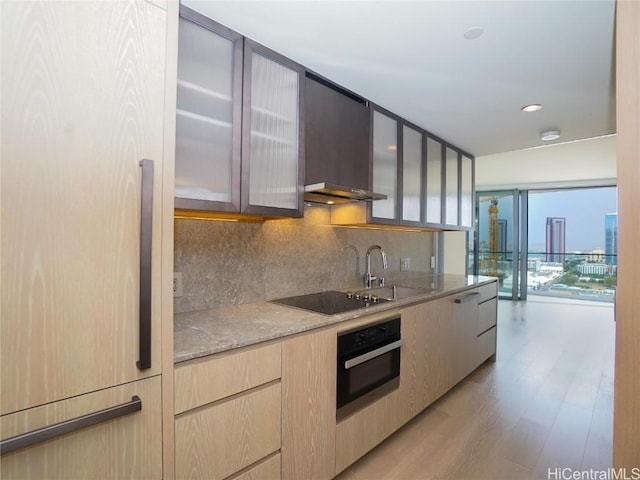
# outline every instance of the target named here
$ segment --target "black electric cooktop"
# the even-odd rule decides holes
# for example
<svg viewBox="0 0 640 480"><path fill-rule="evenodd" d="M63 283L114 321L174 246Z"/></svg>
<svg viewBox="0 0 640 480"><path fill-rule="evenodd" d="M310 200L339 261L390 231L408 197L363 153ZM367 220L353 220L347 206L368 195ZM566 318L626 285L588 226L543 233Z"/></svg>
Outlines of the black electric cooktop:
<svg viewBox="0 0 640 480"><path fill-rule="evenodd" d="M322 292L273 300L271 302L295 307L311 311L328 315L336 314L367 307L374 304L386 302L389 300L383 298L379 298L375 301L362 299L355 296L348 296L346 292L332 291L326 291Z"/></svg>

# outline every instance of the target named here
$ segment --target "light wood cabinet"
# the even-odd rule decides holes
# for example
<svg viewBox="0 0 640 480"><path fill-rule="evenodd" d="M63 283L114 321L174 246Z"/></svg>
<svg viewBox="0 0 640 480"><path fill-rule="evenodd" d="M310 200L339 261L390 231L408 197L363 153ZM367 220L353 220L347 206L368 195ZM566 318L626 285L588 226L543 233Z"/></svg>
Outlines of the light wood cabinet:
<svg viewBox="0 0 640 480"><path fill-rule="evenodd" d="M452 319L452 344L453 358L452 356L455 383L461 380L465 377L477 366L475 363L478 356L477 351L477 332L478 306L479 292L475 289L450 297L453 312Z"/></svg>
<svg viewBox="0 0 640 480"><path fill-rule="evenodd" d="M481 304L488 300L493 298L497 298L498 294L498 285L497 281L489 283L480 286L475 289L479 294L478 303Z"/></svg>
<svg viewBox="0 0 640 480"><path fill-rule="evenodd" d="M496 354L497 330L495 326L489 330L478 336L477 359L478 365Z"/></svg>
<svg viewBox="0 0 640 480"><path fill-rule="evenodd" d="M476 353L477 355L476 362L481 363L491 357L495 360L497 348L497 289L494 293L495 296L478 304L477 348Z"/></svg>
<svg viewBox="0 0 640 480"><path fill-rule="evenodd" d="M166 219L164 169L172 167L172 154L165 151L165 78L167 38L167 11L149 1L133 0L125 2L3 2L0 8L3 61L2 97L1 253L0 350L0 427L3 439L18 431L22 433L130 400L133 394L141 396L143 411L2 456L2 478L104 478L106 472L120 478L158 478L162 477L161 390L161 298L164 282L162 260L167 258L161 230ZM144 158L153 161L153 170L144 179L140 163ZM142 310L150 311L150 326L140 320ZM150 267L150 285L140 280ZM142 235L141 220L152 227ZM153 208L141 214L142 202ZM153 190L152 200L142 194ZM144 357L150 355L149 369Z"/></svg>
<svg viewBox="0 0 640 480"><path fill-rule="evenodd" d="M453 387L456 383L454 365L452 359L453 355L454 335L452 320L453 313L451 304L446 297L421 305L421 318L425 325L424 329L425 333L426 367L423 403L424 407L428 406Z"/></svg>
<svg viewBox="0 0 640 480"><path fill-rule="evenodd" d="M160 373L160 289L152 289L152 368L139 371L139 309L141 177L140 159L154 160L153 258L152 285L160 285L160 262L162 193L165 41L166 11L145 1L133 1L129 4L102 2L76 4L52 2L12 2L2 5L3 68L13 73L3 77L2 167L1 192L3 207L1 221L2 278L1 327L1 414L12 412Z"/></svg>
<svg viewBox="0 0 640 480"><path fill-rule="evenodd" d="M455 370L454 333L452 303L448 297L405 308L402 312L402 326L405 343L403 347L399 393L400 424L404 424L457 384Z"/></svg>
<svg viewBox="0 0 640 480"><path fill-rule="evenodd" d="M175 391L175 410L176 414L219 400L280 378L281 374L281 343L276 343L228 352L210 357L205 357L177 364L174 373Z"/></svg>
<svg viewBox="0 0 640 480"><path fill-rule="evenodd" d="M640 33L640 2L617 1L616 9L616 92L618 215L619 226L618 249L619 262L615 309L616 326L613 455L613 465L616 470L623 468L631 469L640 465L640 410L637 405L640 394L640 377L637 372L640 361L640 294L638 265L640 261L640 230L637 225L640 214L640 162L640 56L638 52Z"/></svg>
<svg viewBox="0 0 640 480"><path fill-rule="evenodd" d="M180 363L175 367L175 473L177 478L223 479L238 472L250 478L263 474L269 477L274 470L275 455L281 448L282 403L281 368L282 343L273 343L245 348ZM280 464L278 455L278 473Z"/></svg>
<svg viewBox="0 0 640 480"><path fill-rule="evenodd" d="M337 334L334 328L292 338L283 342L282 386L283 392L282 461L282 478L287 479L331 479L335 474L336 436L336 380Z"/></svg>
<svg viewBox="0 0 640 480"><path fill-rule="evenodd" d="M118 418L70 433L49 441L3 455L0 464L0 477L7 480L45 479L96 478L161 479L162 471L161 403L160 399L161 377L151 378L67 399L4 416L0 425L1 434L3 439L29 432L128 402L135 396L140 398L142 405L141 410Z"/></svg>
<svg viewBox="0 0 640 480"><path fill-rule="evenodd" d="M336 430L336 474L341 472L390 435L399 427L399 415L398 390L395 390L359 411L337 423Z"/></svg>
<svg viewBox="0 0 640 480"><path fill-rule="evenodd" d="M400 423L403 424L447 392L463 378L496 352L497 289L496 284L492 283L465 292L409 307L402 310L402 326L405 342L402 353L399 398ZM482 299L493 294L495 296L487 300ZM455 303L456 299L463 300L461 304ZM482 303L476 304L479 299Z"/></svg>
<svg viewBox="0 0 640 480"><path fill-rule="evenodd" d="M453 336L454 356L453 361L456 383L466 376L480 364L496 352L497 287L497 282L492 283L473 289L451 297L453 308Z"/></svg>
<svg viewBox="0 0 640 480"><path fill-rule="evenodd" d="M233 480L279 480L281 477L281 454L277 453L263 461L234 477Z"/></svg>
<svg viewBox="0 0 640 480"><path fill-rule="evenodd" d="M478 326L476 330L478 337L488 330L496 325L497 311L497 298L493 298L478 304Z"/></svg>
<svg viewBox="0 0 640 480"><path fill-rule="evenodd" d="M175 428L176 444L175 461L177 478L289 479L331 479L349 466L448 391L465 376L495 352L497 284L493 282L456 294L406 307L400 311L403 343L401 350L400 382L398 388L338 422L336 418L336 386L337 336L339 332L351 330L390 316L387 311L288 338L179 363L175 368Z"/></svg>
<svg viewBox="0 0 640 480"><path fill-rule="evenodd" d="M249 466L263 458L279 450L281 443L281 386L278 381L252 390L241 395L187 412L176 417L175 426L176 452L176 479L223 479Z"/></svg>
<svg viewBox="0 0 640 480"><path fill-rule="evenodd" d="M336 424L336 473L341 472L398 428L430 405L488 358L495 354L496 338L496 309L497 283L488 284L456 294L408 307L401 311L402 337L405 341L401 355L400 382L398 389L369 406ZM491 324L488 330L478 331L482 324Z"/></svg>
<svg viewBox="0 0 640 480"><path fill-rule="evenodd" d="M424 378L427 372L426 323L423 319L426 303L402 309L401 320L401 335L404 342L401 352L400 379L398 390L399 423L404 424L424 408Z"/></svg>

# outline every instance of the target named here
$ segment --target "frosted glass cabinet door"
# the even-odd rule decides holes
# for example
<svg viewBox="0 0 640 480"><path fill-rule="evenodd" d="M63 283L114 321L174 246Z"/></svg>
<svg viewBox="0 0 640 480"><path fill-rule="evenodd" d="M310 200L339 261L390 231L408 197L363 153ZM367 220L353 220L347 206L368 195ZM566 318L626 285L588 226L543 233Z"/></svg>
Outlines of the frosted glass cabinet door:
<svg viewBox="0 0 640 480"><path fill-rule="evenodd" d="M374 110L373 115L373 192L388 195L386 200L377 200L372 203L372 216L378 219L386 219L393 220L397 219L397 166L398 160L397 156L398 124L397 120Z"/></svg>
<svg viewBox="0 0 640 480"><path fill-rule="evenodd" d="M473 226L473 213L474 209L473 202L473 165L474 159L462 154L460 167L461 169L461 193L460 198L461 206L460 211L461 213L460 226L469 228Z"/></svg>
<svg viewBox="0 0 640 480"><path fill-rule="evenodd" d="M242 171L243 180L242 203L242 212L261 214L281 214L289 216L302 216L303 205L302 200L304 176L304 142L301 117L304 80L302 67L258 44L245 40L243 120L243 148Z"/></svg>
<svg viewBox="0 0 640 480"><path fill-rule="evenodd" d="M423 137L422 133L406 125L403 125L402 144L402 172L403 182L402 195L403 199L402 210L402 220L406 222L414 222L419 223L422 219L422 203Z"/></svg>
<svg viewBox="0 0 640 480"><path fill-rule="evenodd" d="M224 211L238 211L240 206L240 142L242 70L242 36L187 8L181 7L181 16L179 26L178 82L177 95L175 188L176 208L185 208Z"/></svg>
<svg viewBox="0 0 640 480"><path fill-rule="evenodd" d="M446 151L445 165L446 169L445 174L446 179L445 184L446 189L445 192L446 201L445 208L445 224L455 226L459 225L459 182L459 163L458 152L448 147L447 146Z"/></svg>
<svg viewBox="0 0 640 480"><path fill-rule="evenodd" d="M439 141L427 136L426 188L426 223L442 225L442 175L443 171L442 150L442 145Z"/></svg>

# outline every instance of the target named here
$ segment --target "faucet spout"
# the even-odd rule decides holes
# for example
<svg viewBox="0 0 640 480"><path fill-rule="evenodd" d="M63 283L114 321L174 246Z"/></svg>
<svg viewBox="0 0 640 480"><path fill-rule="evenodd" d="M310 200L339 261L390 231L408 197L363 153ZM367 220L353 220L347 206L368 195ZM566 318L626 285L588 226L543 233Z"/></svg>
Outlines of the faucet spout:
<svg viewBox="0 0 640 480"><path fill-rule="evenodd" d="M372 288L373 280L377 279L380 286L384 286L384 278L382 277L378 278L372 275L371 270L371 253L375 250L379 250L381 255L383 270L388 268L387 256L383 249L380 245L371 245L368 249L366 253L366 271L364 280L366 288Z"/></svg>

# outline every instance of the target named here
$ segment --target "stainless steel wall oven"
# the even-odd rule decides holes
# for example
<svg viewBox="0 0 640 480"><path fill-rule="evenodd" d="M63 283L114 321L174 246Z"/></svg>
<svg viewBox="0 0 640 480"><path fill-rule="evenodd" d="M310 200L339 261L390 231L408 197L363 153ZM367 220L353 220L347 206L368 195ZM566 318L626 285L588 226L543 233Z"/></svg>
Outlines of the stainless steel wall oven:
<svg viewBox="0 0 640 480"><path fill-rule="evenodd" d="M397 316L339 334L337 340L337 420L342 419L375 400L397 388L399 384L401 347L404 342L401 338L400 317Z"/></svg>

